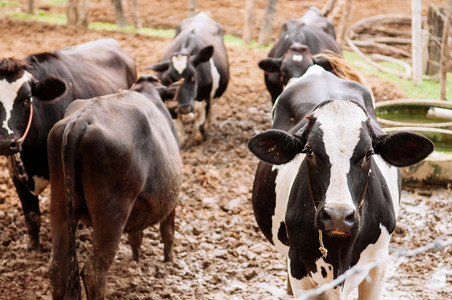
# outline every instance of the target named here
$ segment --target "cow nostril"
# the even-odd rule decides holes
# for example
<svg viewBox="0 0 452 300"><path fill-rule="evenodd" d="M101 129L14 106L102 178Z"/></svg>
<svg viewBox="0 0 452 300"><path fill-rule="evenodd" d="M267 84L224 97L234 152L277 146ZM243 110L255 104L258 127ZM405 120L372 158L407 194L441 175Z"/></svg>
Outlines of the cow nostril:
<svg viewBox="0 0 452 300"><path fill-rule="evenodd" d="M331 220L331 216L329 215L327 211L323 210L321 212L321 217L320 215L321 219L322 219L326 221L327 221Z"/></svg>
<svg viewBox="0 0 452 300"><path fill-rule="evenodd" d="M11 142L11 143L9 147L11 151L17 152L21 151L21 144L19 143L16 142L18 141L15 141Z"/></svg>
<svg viewBox="0 0 452 300"><path fill-rule="evenodd" d="M353 223L355 220L355 212L352 213L347 216L346 215L345 221L348 222Z"/></svg>

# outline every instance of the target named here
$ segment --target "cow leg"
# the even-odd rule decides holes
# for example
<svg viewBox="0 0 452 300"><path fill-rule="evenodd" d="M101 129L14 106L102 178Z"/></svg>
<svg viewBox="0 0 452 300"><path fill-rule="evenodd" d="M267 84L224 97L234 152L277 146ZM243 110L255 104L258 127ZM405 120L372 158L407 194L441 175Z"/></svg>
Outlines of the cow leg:
<svg viewBox="0 0 452 300"><path fill-rule="evenodd" d="M133 255L133 260L137 261L138 263L140 254L140 248L142 241L143 235L143 231L141 230L138 231L129 233L128 236L128 240L131 246Z"/></svg>
<svg viewBox="0 0 452 300"><path fill-rule="evenodd" d="M286 290L288 295L293 295L292 287L290 281L289 276L289 272L288 274L287 285Z"/></svg>
<svg viewBox="0 0 452 300"><path fill-rule="evenodd" d="M386 277L386 273L387 265L385 264L376 267L370 270L367 278L366 278L359 284L358 291L358 299L380 299L383 291Z"/></svg>
<svg viewBox="0 0 452 300"><path fill-rule="evenodd" d="M107 275L107 273L114 259L123 229L124 227L125 221L119 223L114 226L111 222L98 223L102 225L97 227L95 219L93 221L93 228L92 251L88 262L86 262L81 274L82 276L85 289L88 300L100 299L104 299Z"/></svg>
<svg viewBox="0 0 452 300"><path fill-rule="evenodd" d="M183 146L186 140L186 134L183 122L182 121L180 118L180 116L179 114L177 119L173 119L173 122L177 132L180 145Z"/></svg>
<svg viewBox="0 0 452 300"><path fill-rule="evenodd" d="M165 220L161 222L160 226L160 230L163 244L164 244L164 260L165 262L172 261L172 252L174 236L175 222L175 209L176 211L175 207Z"/></svg>
<svg viewBox="0 0 452 300"><path fill-rule="evenodd" d="M25 221L29 237L29 249L36 250L40 248L39 235L41 222L39 206L39 198L30 193L27 187L17 178L13 176L13 182L15 186L20 200L22 205L23 212L25 217Z"/></svg>
<svg viewBox="0 0 452 300"><path fill-rule="evenodd" d="M194 139L197 143L201 143L205 138L205 125L207 117L206 102L207 101L195 101L195 107L194 112L196 117L194 122L193 129Z"/></svg>
<svg viewBox="0 0 452 300"><path fill-rule="evenodd" d="M75 233L79 217L74 214L69 215L69 204L65 197L63 179L62 168L59 160L50 160L50 172L53 179L51 183L51 196L49 209L52 238L52 249L51 258L49 266L49 276L53 299L81 299L81 287L80 283L78 263L76 255ZM61 151L56 152L61 154Z"/></svg>

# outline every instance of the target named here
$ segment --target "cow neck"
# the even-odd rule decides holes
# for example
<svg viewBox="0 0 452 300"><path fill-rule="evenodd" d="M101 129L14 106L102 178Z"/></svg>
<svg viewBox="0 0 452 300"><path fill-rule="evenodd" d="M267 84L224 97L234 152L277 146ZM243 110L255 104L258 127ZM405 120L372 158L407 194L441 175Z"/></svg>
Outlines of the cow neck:
<svg viewBox="0 0 452 300"><path fill-rule="evenodd" d="M33 117L33 106L31 102L30 105L30 110L28 123L24 133L17 141L16 139L16 143L19 144L23 143L28 133L31 126L32 121Z"/></svg>

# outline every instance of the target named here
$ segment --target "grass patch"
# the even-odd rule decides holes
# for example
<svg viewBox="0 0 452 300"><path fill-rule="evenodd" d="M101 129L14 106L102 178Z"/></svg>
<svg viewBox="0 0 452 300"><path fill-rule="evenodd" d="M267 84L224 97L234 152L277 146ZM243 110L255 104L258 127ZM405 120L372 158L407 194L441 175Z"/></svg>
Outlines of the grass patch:
<svg viewBox="0 0 452 300"><path fill-rule="evenodd" d="M229 44L244 47L249 47L257 49L272 49L270 48L274 45L270 44L266 46L261 46L255 41L249 42L251 43L246 43L240 38L235 36L229 35L225 35L224 40L226 44Z"/></svg>
<svg viewBox="0 0 452 300"><path fill-rule="evenodd" d="M440 95L440 86L439 81L423 79L421 84L419 85L414 84L411 80L405 80L395 75L377 70L361 59L356 53L344 51L344 55L347 60L351 62L354 67L365 73L372 75L376 75L386 80L394 82L398 88L406 94L408 98L419 99L439 99ZM446 98L450 101L452 101L452 77L452 73L448 73L447 80ZM382 62L379 64L385 68L401 72L405 70L398 64L389 62Z"/></svg>
<svg viewBox="0 0 452 300"><path fill-rule="evenodd" d="M37 10L36 14L35 15L25 14L27 13L14 12L9 14L11 17L16 18L33 20L41 22L53 24L58 25L65 25L67 22L66 16L61 14L51 14L45 11L41 10Z"/></svg>
<svg viewBox="0 0 452 300"><path fill-rule="evenodd" d="M65 0L44 0L43 3L47 5L65 5L67 1Z"/></svg>
<svg viewBox="0 0 452 300"><path fill-rule="evenodd" d="M8 7L6 6L13 7L19 7L22 5L19 2L11 1L0 0L0 7Z"/></svg>

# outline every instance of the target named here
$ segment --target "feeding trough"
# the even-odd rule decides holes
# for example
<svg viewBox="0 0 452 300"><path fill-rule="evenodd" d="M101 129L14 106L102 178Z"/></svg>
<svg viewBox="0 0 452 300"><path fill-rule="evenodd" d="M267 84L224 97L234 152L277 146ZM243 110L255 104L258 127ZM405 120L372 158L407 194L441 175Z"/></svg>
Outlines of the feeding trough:
<svg viewBox="0 0 452 300"><path fill-rule="evenodd" d="M421 184L436 185L447 185L452 184L452 102L437 100L417 100L404 99L400 100L393 100L376 103L375 108L376 114L380 124L386 132L405 131L410 131L419 133L431 139L435 145L435 151L423 161L417 164L402 169L402 175L405 183L417 185Z"/></svg>

